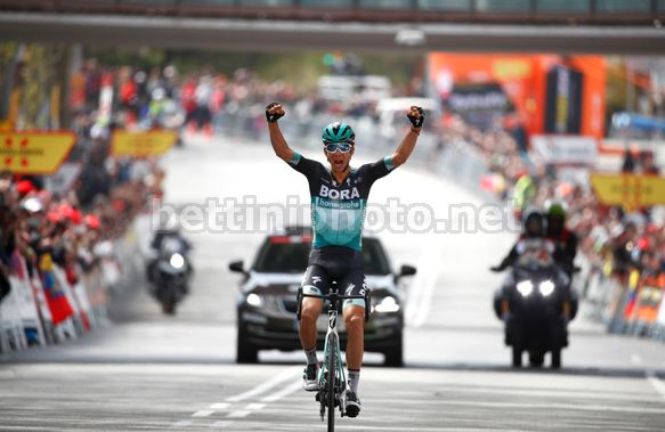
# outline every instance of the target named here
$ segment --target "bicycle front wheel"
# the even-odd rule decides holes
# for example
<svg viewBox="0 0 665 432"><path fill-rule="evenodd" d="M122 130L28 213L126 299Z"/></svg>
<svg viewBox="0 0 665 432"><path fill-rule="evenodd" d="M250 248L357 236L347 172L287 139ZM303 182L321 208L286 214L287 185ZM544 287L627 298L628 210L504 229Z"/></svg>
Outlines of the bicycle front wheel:
<svg viewBox="0 0 665 432"><path fill-rule="evenodd" d="M327 359L326 359L328 371L327 393L328 397L327 401L328 409L328 432L334 432L335 414L335 385L336 357L334 348L331 347L328 352Z"/></svg>

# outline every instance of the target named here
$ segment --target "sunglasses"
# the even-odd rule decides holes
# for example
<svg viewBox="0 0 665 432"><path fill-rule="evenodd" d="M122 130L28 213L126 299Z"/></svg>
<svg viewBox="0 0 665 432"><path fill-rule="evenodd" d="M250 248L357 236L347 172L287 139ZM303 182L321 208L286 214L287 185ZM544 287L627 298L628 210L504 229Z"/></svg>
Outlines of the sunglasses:
<svg viewBox="0 0 665 432"><path fill-rule="evenodd" d="M352 144L348 143L324 143L324 147L326 152L333 153L337 151L341 153L346 153L350 152L352 148Z"/></svg>

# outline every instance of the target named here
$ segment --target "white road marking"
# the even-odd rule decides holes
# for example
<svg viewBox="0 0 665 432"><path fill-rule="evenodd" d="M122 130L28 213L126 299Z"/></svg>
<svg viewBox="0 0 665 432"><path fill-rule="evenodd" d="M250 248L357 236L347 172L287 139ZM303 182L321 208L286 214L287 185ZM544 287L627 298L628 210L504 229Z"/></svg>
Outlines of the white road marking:
<svg viewBox="0 0 665 432"><path fill-rule="evenodd" d="M191 415L193 416L191 417L207 417L214 413L216 411L212 410L200 410Z"/></svg>
<svg viewBox="0 0 665 432"><path fill-rule="evenodd" d="M295 368L288 368L270 380L263 383L245 392L235 396L230 397L225 400L228 402L239 402L256 396L268 391L282 382L291 379L295 379L295 375L301 373L300 367Z"/></svg>
<svg viewBox="0 0 665 432"><path fill-rule="evenodd" d="M259 410L263 409L266 405L267 404L257 403L250 403L243 409L248 410Z"/></svg>
<svg viewBox="0 0 665 432"><path fill-rule="evenodd" d="M216 410L223 410L228 408L232 405L229 403L214 403L209 406L209 409Z"/></svg>
<svg viewBox="0 0 665 432"><path fill-rule="evenodd" d="M630 358L631 363L636 366L641 366L643 363L642 357L638 354L632 354Z"/></svg>
<svg viewBox="0 0 665 432"><path fill-rule="evenodd" d="M426 322L431 308L432 302L432 295L439 275L439 271L434 271L428 276L430 276L425 285L424 294L422 298L421 306L418 312L412 321L411 326L414 327L420 327Z"/></svg>
<svg viewBox="0 0 665 432"><path fill-rule="evenodd" d="M406 321L408 326L413 327L420 327L426 322L432 302L431 298L440 273L440 254L436 251L431 251L431 249L426 249L430 252L423 254L419 263L424 263L419 266L419 270L410 286L410 290L406 312Z"/></svg>
<svg viewBox="0 0 665 432"><path fill-rule="evenodd" d="M173 428L177 428L186 427L192 424L192 422L188 420L184 420L180 421L173 423L171 427Z"/></svg>
<svg viewBox="0 0 665 432"><path fill-rule="evenodd" d="M223 421L217 421L211 424L210 427L211 429L224 428L225 428L234 424L236 422L232 421L225 420Z"/></svg>
<svg viewBox="0 0 665 432"><path fill-rule="evenodd" d="M279 400L300 389L302 389L302 384L300 381L296 381L288 386L272 394L265 397L260 400L262 402L273 402Z"/></svg>
<svg viewBox="0 0 665 432"><path fill-rule="evenodd" d="M408 432L450 432L479 431L478 427L421 427L409 425ZM373 431L394 431L401 432L405 431L405 426L385 426L387 425L373 426L364 424L360 425L344 424L344 430ZM276 427L280 427L283 430L298 431L299 430L308 431L312 431L312 426L307 424L272 423L270 424ZM505 428L495 429L487 429L483 428L482 432L523 432L523 429L509 429Z"/></svg>
<svg viewBox="0 0 665 432"><path fill-rule="evenodd" d="M581 405L558 403L528 403L528 404L517 402L491 402L469 401L440 401L440 405L467 406L489 408L514 408L515 410L522 409L537 409L581 411L601 412L604 411L643 414L662 414L664 410L644 407L636 407L600 405Z"/></svg>
<svg viewBox="0 0 665 432"><path fill-rule="evenodd" d="M646 374L648 382L649 382L660 395L664 400L665 398L665 383L658 378L655 373L655 372L650 370Z"/></svg>
<svg viewBox="0 0 665 432"><path fill-rule="evenodd" d="M248 416L251 412L250 410L237 410L232 412L227 415L227 418L244 418Z"/></svg>

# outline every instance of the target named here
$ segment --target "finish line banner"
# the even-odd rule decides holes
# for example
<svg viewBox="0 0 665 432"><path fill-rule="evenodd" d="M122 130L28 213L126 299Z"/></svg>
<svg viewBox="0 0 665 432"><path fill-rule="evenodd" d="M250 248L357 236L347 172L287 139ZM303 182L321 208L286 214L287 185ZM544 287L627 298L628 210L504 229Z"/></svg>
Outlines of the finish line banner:
<svg viewBox="0 0 665 432"><path fill-rule="evenodd" d="M142 157L159 156L169 151L178 139L177 131L159 131L139 132L117 131L113 133L112 144L112 151L113 155L118 156Z"/></svg>
<svg viewBox="0 0 665 432"><path fill-rule="evenodd" d="M594 174L591 177L591 183L601 203L608 205L621 205L628 209L633 209L665 204L665 177L654 176L611 174L612 175Z"/></svg>
<svg viewBox="0 0 665 432"><path fill-rule="evenodd" d="M26 131L24 132L0 132L0 170L8 170L17 174L33 174L48 175L56 172L67 157L76 141L75 133L68 132L36 132Z"/></svg>

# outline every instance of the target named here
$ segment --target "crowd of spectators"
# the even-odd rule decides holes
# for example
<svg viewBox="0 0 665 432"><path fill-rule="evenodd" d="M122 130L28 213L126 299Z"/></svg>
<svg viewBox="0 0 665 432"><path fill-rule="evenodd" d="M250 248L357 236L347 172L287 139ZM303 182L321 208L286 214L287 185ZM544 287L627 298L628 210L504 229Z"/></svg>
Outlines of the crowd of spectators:
<svg viewBox="0 0 665 432"><path fill-rule="evenodd" d="M74 128L80 138L72 157L84 162L77 186L66 196L53 196L42 189L39 179L22 179L5 174L2 182L3 210L1 241L3 262L12 248L23 245L17 238L34 238L30 245L37 254L42 244L70 244L63 249L75 249L81 241L101 235L117 235L143 204L147 193L160 194L159 187L164 174L154 162L109 157L108 144L111 130L115 127L127 128L165 126L164 114L175 122L170 127L202 131L208 133L223 132L228 116L238 112L251 113L242 127L249 135L263 133L263 106L276 99L293 108L294 117L306 118L320 114L335 116L372 116L373 105L359 99L337 101L323 98L315 91L301 89L280 81L266 82L247 69L239 69L229 76L208 69L183 77L173 66L144 70L128 66L106 68L91 58L72 79L71 106L75 113ZM548 199L558 199L568 206L569 226L580 235L582 251L593 260L602 260L608 253L614 256L616 271L620 273L629 255L632 265L655 267L656 261L661 271L665 271L665 238L662 221L645 208L628 215L623 209L604 206L598 201L589 185L561 179L555 167L545 165L530 156L525 132L518 116L512 115L501 119L486 130L475 128L457 116L448 116L443 120L440 132L445 143L464 142L473 147L485 162L489 173L482 185L507 201L515 196L515 185L526 184L528 192L519 207L540 206ZM623 169L657 176L658 172L650 155L627 153ZM41 210L36 212L27 211L24 203L39 201ZM36 231L40 233L40 242L34 241ZM630 249L630 254L620 252Z"/></svg>
<svg viewBox="0 0 665 432"><path fill-rule="evenodd" d="M588 182L563 178L555 166L548 166L530 156L520 141L519 129L511 118L496 123L495 127L482 131L466 123L459 117L449 117L444 123L443 135L448 143L461 141L473 147L487 165L489 174L483 182L484 187L491 190L500 198L515 203L518 188L522 183L532 185L532 192L527 194L520 207L542 208L546 201L553 199L565 204L567 208L568 225L580 238L580 251L598 268L611 269L611 273L624 284L632 270L640 271L641 276L665 289L665 231L662 211L651 208L628 208L604 205L598 199ZM623 172L651 176L660 175L652 153L627 150L624 156Z"/></svg>
<svg viewBox="0 0 665 432"><path fill-rule="evenodd" d="M78 139L67 161L79 171L77 177L68 188L56 191L49 187L45 176L16 174L8 171L0 172L0 297L5 297L10 291L9 276L16 262L13 258L16 253L24 258L30 274L38 270L43 258L48 256L52 262L65 270L70 283L75 283L82 274L93 270L99 264L94 250L99 243L121 236L136 216L145 209L150 197L161 197L161 186L165 173L154 160L138 160L113 156L110 151L110 129L114 125L101 121L100 109L93 109L96 97L101 96L94 85L86 85L82 105L75 112L72 127Z"/></svg>

